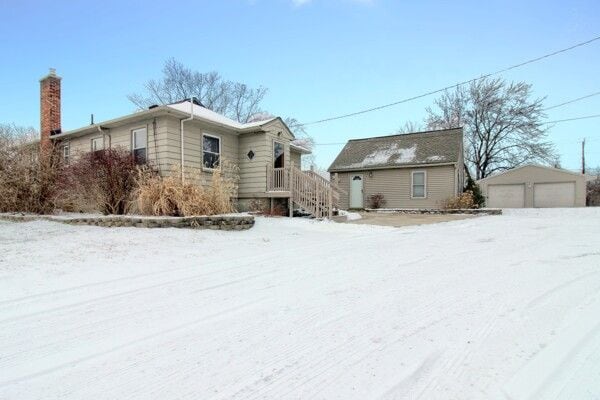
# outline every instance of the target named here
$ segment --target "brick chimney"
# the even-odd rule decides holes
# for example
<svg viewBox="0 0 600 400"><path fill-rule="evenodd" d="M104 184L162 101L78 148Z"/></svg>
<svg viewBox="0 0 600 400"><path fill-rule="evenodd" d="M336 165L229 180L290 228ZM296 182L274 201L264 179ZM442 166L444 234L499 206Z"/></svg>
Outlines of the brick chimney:
<svg viewBox="0 0 600 400"><path fill-rule="evenodd" d="M50 135L61 133L61 77L57 76L55 68L50 68L48 75L40 79L40 145L43 148L50 144Z"/></svg>

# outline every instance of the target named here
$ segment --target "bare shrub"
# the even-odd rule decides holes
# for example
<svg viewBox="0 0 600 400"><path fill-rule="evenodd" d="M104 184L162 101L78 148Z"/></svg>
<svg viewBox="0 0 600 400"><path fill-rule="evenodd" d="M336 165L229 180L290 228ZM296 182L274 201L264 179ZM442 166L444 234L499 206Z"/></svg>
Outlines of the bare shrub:
<svg viewBox="0 0 600 400"><path fill-rule="evenodd" d="M443 209L451 210L452 209L474 209L478 208L473 192L469 191L465 191L465 192L457 196L449 198L450 199L445 200L442 206Z"/></svg>
<svg viewBox="0 0 600 400"><path fill-rule="evenodd" d="M594 180L587 182L586 205L589 206L600 206L600 176Z"/></svg>
<svg viewBox="0 0 600 400"><path fill-rule="evenodd" d="M387 202L384 198L384 195L380 193L368 196L368 200L370 207L371 208L376 209L384 207Z"/></svg>
<svg viewBox="0 0 600 400"><path fill-rule="evenodd" d="M180 216L211 215L235 212L232 201L237 185L236 167L232 164L223 162L220 170L214 170L209 181L205 181L201 171L193 171L186 175L185 181L181 181L181 167L174 167L169 176L163 177L157 175L139 174L137 183L138 187L135 194L137 209L141 214L159 216Z"/></svg>
<svg viewBox="0 0 600 400"><path fill-rule="evenodd" d="M111 214L119 215L128 213L136 186L137 177L140 172L134 156L130 151L120 148L112 148L94 152L90 152L82 154L65 167L60 182L60 188L58 202L62 209L73 211L99 211L106 215Z"/></svg>
<svg viewBox="0 0 600 400"><path fill-rule="evenodd" d="M0 124L0 212L52 213L55 207L55 196L56 184L61 172L61 164L59 155L54 146L50 145L41 149L38 142L32 140L35 134L33 129L25 129L12 125Z"/></svg>

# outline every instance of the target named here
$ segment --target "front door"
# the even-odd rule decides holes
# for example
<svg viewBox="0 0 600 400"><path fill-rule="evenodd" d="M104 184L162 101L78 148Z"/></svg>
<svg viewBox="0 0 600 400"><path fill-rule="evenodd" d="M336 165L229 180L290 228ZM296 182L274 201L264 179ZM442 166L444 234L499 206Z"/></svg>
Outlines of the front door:
<svg viewBox="0 0 600 400"><path fill-rule="evenodd" d="M363 175L351 175L350 190L350 208L363 208Z"/></svg>

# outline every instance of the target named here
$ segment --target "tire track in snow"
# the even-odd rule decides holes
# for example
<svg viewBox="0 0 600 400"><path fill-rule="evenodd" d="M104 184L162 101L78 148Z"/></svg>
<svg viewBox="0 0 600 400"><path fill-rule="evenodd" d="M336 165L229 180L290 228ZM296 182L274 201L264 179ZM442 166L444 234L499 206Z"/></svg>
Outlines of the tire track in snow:
<svg viewBox="0 0 600 400"><path fill-rule="evenodd" d="M165 335L173 333L226 316L248 309L265 300L263 299L243 304L234 307L209 314L192 321L187 322L171 328L162 330L125 343L120 344L111 348L69 361L62 364L41 370L37 372L9 380L5 381L0 381L0 388L19 383L41 376L45 375L95 359L127 348L135 345L140 344Z"/></svg>

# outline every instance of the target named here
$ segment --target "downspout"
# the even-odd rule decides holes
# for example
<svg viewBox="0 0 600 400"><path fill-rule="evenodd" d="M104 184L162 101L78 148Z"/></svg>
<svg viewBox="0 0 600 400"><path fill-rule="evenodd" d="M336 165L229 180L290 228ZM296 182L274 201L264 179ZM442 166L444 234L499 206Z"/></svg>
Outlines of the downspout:
<svg viewBox="0 0 600 400"><path fill-rule="evenodd" d="M180 136L181 158L181 179L182 183L183 183L185 179L184 170L184 122L190 121L193 120L193 100L194 99L190 98L190 117L183 119L180 120Z"/></svg>
<svg viewBox="0 0 600 400"><path fill-rule="evenodd" d="M111 146L111 137L110 133L106 133L104 132L104 128L101 127L103 126L98 125L97 128L100 133L102 133L103 139L103 146L105 143L104 144L105 135L108 135L109 140L108 147L109 149ZM107 131L109 130L107 129L106 129ZM105 147L106 149L106 146Z"/></svg>

